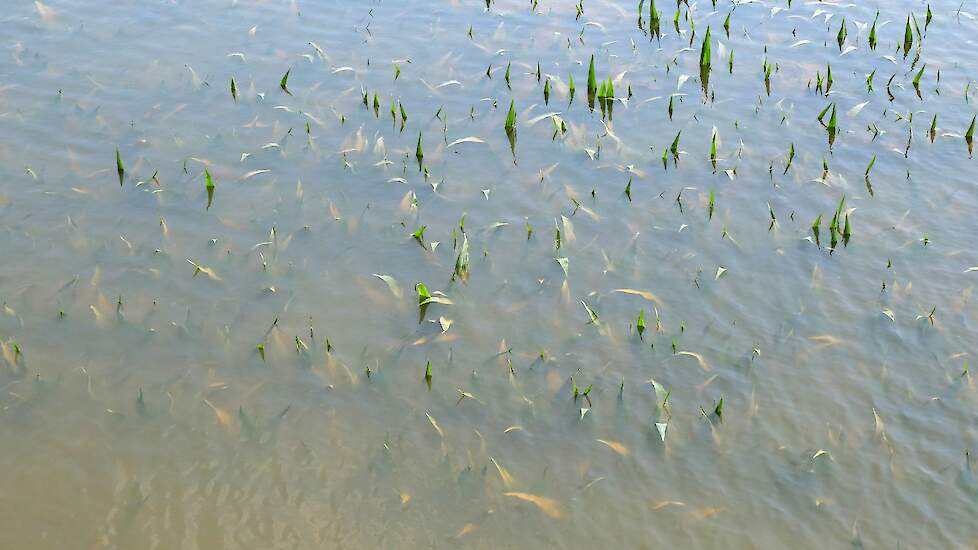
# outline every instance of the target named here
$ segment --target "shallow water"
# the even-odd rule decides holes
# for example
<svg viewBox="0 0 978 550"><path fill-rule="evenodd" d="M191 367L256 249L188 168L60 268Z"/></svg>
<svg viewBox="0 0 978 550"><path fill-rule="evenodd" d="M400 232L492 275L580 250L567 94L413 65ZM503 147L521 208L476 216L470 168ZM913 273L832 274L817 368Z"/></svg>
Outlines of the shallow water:
<svg viewBox="0 0 978 550"><path fill-rule="evenodd" d="M837 5L823 2L690 3L681 7L677 35L672 2L659 2L661 38L650 37L648 3L584 0L581 15L572 2L482 1L103 1L14 2L0 17L0 231L0 341L0 548L807 547L970 547L977 544L978 393L972 372L978 313L971 296L978 277L976 165L964 137L976 110L975 5L933 1L933 20L925 27L926 4L913 1ZM588 107L587 72L592 53L598 79L613 78L618 101ZM711 28L712 63L705 95L698 61L705 28ZM831 146L818 114L834 101L839 129ZM912 11L922 34L903 56L904 21ZM447 298L418 312L417 282ZM838 243L831 248L829 224L843 196ZM815 90L829 63L834 77L829 96ZM515 137L503 130L511 98L517 114ZM878 48L868 47L869 28L879 7ZM209 209L204 167L216 184ZM469 269L455 268L466 241ZM810 227L822 215L818 244ZM836 43L843 16L848 36Z"/></svg>

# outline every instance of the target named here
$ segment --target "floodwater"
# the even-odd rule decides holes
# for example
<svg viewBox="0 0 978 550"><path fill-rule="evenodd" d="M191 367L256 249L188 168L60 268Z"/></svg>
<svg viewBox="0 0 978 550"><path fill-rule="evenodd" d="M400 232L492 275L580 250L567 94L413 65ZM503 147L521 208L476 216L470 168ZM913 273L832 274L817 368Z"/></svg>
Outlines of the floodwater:
<svg viewBox="0 0 978 550"><path fill-rule="evenodd" d="M978 390L975 379L978 188L966 133L978 106L975 4L923 2L684 2L658 1L660 36L650 33L650 2L525 0L378 1L190 0L145 1L17 0L0 13L0 302L0 548L900 548L970 548L978 544ZM588 102L588 66L593 54L598 88L612 79L615 99ZM710 27L711 68L700 71L703 38ZM512 99L516 129L504 130ZM432 299L419 308L419 281ZM868 42L877 8L876 49Z"/></svg>

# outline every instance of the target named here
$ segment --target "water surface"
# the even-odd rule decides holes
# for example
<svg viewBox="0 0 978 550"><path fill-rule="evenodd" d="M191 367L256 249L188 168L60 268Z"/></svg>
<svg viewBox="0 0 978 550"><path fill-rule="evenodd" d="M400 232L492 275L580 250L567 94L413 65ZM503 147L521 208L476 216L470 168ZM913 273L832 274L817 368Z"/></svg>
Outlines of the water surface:
<svg viewBox="0 0 978 550"><path fill-rule="evenodd" d="M978 490L973 455L978 446L978 391L971 373L978 317L971 293L978 278L976 165L965 137L976 110L976 6L949 2L916 2L683 2L659 1L660 33L653 33L648 2L524 0L384 1L12 1L0 18L4 52L0 59L0 341L0 548L581 548L970 547L978 543ZM615 100L588 99L588 66L593 55L597 81L613 80ZM699 67L706 28L712 34L710 71ZM418 282L437 300L419 309ZM503 130L512 100L516 130ZM911 15L911 44L904 54L906 22ZM875 51L868 38L878 8Z"/></svg>

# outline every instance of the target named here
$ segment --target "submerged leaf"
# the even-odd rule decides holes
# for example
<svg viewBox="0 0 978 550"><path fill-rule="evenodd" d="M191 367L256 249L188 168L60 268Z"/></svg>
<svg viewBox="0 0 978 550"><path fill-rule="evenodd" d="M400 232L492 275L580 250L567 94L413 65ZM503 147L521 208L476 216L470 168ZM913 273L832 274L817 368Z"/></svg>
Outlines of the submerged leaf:
<svg viewBox="0 0 978 550"><path fill-rule="evenodd" d="M633 295L643 298L660 306L664 305L661 299L652 293L651 292L627 288L612 289L612 292Z"/></svg>
<svg viewBox="0 0 978 550"><path fill-rule="evenodd" d="M377 274L373 274L373 276L378 278L384 282L388 287L395 298L400 299L402 295L402 291L398 282L392 276L388 275Z"/></svg>
<svg viewBox="0 0 978 550"><path fill-rule="evenodd" d="M620 442L609 440L597 439L597 441L605 445L621 456L627 456L629 452L628 448Z"/></svg>
<svg viewBox="0 0 978 550"><path fill-rule="evenodd" d="M597 323L599 320L599 315L583 300L579 300L585 309L590 319L589 324L593 323Z"/></svg>
<svg viewBox="0 0 978 550"><path fill-rule="evenodd" d="M504 496L516 498L534 504L544 513L548 516L554 519L560 519L563 514L557 502L553 499L532 494L519 492L505 492Z"/></svg>

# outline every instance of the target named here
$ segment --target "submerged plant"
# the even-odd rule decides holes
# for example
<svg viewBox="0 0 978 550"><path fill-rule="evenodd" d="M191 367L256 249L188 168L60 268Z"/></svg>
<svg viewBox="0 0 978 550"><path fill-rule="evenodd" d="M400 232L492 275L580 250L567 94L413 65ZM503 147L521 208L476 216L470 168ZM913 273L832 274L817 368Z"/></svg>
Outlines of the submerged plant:
<svg viewBox="0 0 978 550"><path fill-rule="evenodd" d="M837 120L836 107L833 102L829 122L826 128L828 133L829 138L829 142L830 148L834 143L837 131Z"/></svg>
<svg viewBox="0 0 978 550"><path fill-rule="evenodd" d="M427 248L424 242L424 234L428 226L422 225L415 231L410 236L415 239L421 247L427 249Z"/></svg>
<svg viewBox="0 0 978 550"><path fill-rule="evenodd" d="M515 109L515 104L513 99L511 101L505 121L504 128L507 133L515 130L517 119L517 115Z"/></svg>
<svg viewBox="0 0 978 550"><path fill-rule="evenodd" d="M467 235L463 234L463 241L459 252L456 259L454 273L452 277L453 279L457 278L465 282L468 280L469 274L469 245Z"/></svg>
<svg viewBox="0 0 978 550"><path fill-rule="evenodd" d="M712 59L711 48L711 29L708 27L702 43L699 62L701 87L705 98L709 96L709 83Z"/></svg>
<svg viewBox="0 0 978 550"><path fill-rule="evenodd" d="M420 165L422 163L424 155L422 141L422 135L420 131L419 132L416 149L416 157Z"/></svg>
<svg viewBox="0 0 978 550"><path fill-rule="evenodd" d="M588 72L587 89L587 99L589 108L593 111L595 98L598 91L595 69L594 56L592 53L590 60Z"/></svg>
<svg viewBox="0 0 978 550"><path fill-rule="evenodd" d="M288 81L291 71L290 67L283 76L280 81L280 88L287 94L291 96L292 92L288 88Z"/></svg>
<svg viewBox="0 0 978 550"><path fill-rule="evenodd" d="M606 80L601 82L601 84L596 95L597 98L603 100L613 100L615 96L613 80L610 77Z"/></svg>
<svg viewBox="0 0 978 550"><path fill-rule="evenodd" d="M655 0L651 0L650 5L650 33L652 37L661 38L661 19L658 10L656 9Z"/></svg>
<svg viewBox="0 0 978 550"><path fill-rule="evenodd" d="M710 27L708 27L701 48L699 64L701 68L710 69L712 56L711 53L711 32Z"/></svg>
<svg viewBox="0 0 978 550"><path fill-rule="evenodd" d="M679 131L672 142L670 146L669 151L673 154L674 160L678 160L679 154L679 145L680 141L681 131Z"/></svg>
<svg viewBox="0 0 978 550"><path fill-rule="evenodd" d="M206 167L204 169L205 182L205 186L208 199L206 208L208 211L211 205L215 189L215 185L211 175Z"/></svg>
<svg viewBox="0 0 978 550"><path fill-rule="evenodd" d="M877 43L876 25L880 14L879 10L877 10L868 37L868 43L871 50L875 50Z"/></svg>
<svg viewBox="0 0 978 550"><path fill-rule="evenodd" d="M116 165L119 183L122 187L125 174L125 171L121 155L118 146L116 149Z"/></svg>
<svg viewBox="0 0 978 550"><path fill-rule="evenodd" d="M969 155L973 154L973 140L975 132L976 126L976 117L973 118L969 127L965 134L965 138L968 149Z"/></svg>
<svg viewBox="0 0 978 550"><path fill-rule="evenodd" d="M904 57L906 58L909 52L912 47L913 41L913 33L911 25L911 20L909 15L906 21L904 36L903 41L903 45Z"/></svg>
<svg viewBox="0 0 978 550"><path fill-rule="evenodd" d="M913 79L912 84L918 97L922 99L920 89L920 82L927 64L924 64L916 74Z"/></svg>

